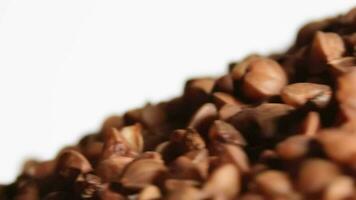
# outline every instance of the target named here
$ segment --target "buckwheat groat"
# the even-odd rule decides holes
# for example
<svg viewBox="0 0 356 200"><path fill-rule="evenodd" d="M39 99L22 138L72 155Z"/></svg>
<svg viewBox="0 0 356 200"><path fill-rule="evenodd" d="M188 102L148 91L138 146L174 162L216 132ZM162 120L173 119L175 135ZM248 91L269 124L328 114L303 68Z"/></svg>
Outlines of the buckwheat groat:
<svg viewBox="0 0 356 200"><path fill-rule="evenodd" d="M94 133L83 137L77 144L63 148L54 159L46 161L31 160L26 162L16 181L9 185L0 185L0 200L74 200L78 199L99 200L211 200L347 200L356 199L356 8L345 14L324 20L309 23L299 30L295 44L285 53L270 56L250 55L241 61L231 64L227 73L218 77L205 77L190 79L185 85L183 94L172 100L128 111L120 116L112 116L105 120L100 130Z"/></svg>

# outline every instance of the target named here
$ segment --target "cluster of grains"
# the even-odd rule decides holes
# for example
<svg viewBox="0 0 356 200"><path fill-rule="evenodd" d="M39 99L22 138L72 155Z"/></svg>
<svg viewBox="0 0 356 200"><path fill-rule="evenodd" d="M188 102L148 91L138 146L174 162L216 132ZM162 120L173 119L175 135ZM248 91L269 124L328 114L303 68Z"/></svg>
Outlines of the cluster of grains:
<svg viewBox="0 0 356 200"><path fill-rule="evenodd" d="M149 104L142 108L129 111L122 115L108 118L98 132L85 136L78 144L64 148L53 161L28 161L15 182L9 185L0 186L0 200L64 200L79 199L102 200L152 200L157 199L180 200L265 200L319 200L341 200L356 199L356 7L347 14L307 24L299 31L295 44L285 53L268 56L252 55L239 62L231 64L227 74L216 78L198 78L189 80L185 86L183 95L172 100L155 105Z"/></svg>

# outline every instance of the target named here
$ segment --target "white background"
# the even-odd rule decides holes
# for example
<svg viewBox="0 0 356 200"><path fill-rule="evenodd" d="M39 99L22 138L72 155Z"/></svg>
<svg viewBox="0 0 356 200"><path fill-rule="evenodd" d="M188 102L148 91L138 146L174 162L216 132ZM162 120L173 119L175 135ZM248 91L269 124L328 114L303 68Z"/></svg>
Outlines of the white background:
<svg viewBox="0 0 356 200"><path fill-rule="evenodd" d="M286 48L294 39L297 28L307 21L345 12L356 5L356 0L350 0L265 1L261 0L235 1L181 0L177 1L159 0L126 1L53 0L0 0L0 182L5 183L13 180L25 158L35 157L41 159L50 159L63 145L73 143L86 133L97 130L105 116L139 106L148 101L155 102L169 98L181 93L184 80L195 75L218 75L226 71L228 62L239 59L252 52L266 53Z"/></svg>

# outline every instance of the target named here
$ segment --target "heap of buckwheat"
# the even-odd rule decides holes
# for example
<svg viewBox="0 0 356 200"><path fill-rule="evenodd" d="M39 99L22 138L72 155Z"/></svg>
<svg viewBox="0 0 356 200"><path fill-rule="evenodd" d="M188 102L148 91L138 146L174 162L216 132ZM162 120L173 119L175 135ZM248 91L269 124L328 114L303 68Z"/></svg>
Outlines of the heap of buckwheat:
<svg viewBox="0 0 356 200"><path fill-rule="evenodd" d="M239 62L231 64L227 74L216 78L198 78L189 80L185 86L183 95L172 100L154 105L149 104L142 108L129 111L123 115L108 118L97 133L85 136L77 145L66 147L52 161L27 161L22 172L13 184L0 186L0 199L31 200L43 199L48 200L63 200L78 199L113 200L135 199L142 200L164 199L173 200L198 200L202 199L223 200L237 199L242 200L295 200L310 199L337 200L356 199L356 7L347 14L307 24L299 32L295 43L286 53L270 56L252 55Z"/></svg>

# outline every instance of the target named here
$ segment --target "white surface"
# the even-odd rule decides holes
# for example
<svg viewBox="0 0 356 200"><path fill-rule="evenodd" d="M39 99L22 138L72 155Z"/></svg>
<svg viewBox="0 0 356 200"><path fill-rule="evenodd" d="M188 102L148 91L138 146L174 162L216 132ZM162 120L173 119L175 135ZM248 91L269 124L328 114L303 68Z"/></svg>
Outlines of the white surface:
<svg viewBox="0 0 356 200"><path fill-rule="evenodd" d="M46 0L0 0L0 7L0 183L12 181L17 173L24 158L35 157L42 159L50 159L64 145L73 143L84 134L97 129L105 116L115 113L121 113L127 109L142 105L146 100L155 102L180 94L185 79L197 75L215 75L223 73L227 68L227 62L244 57L247 53L256 52L265 53L285 48L294 40L295 32L304 22L344 12L356 5L356 0L270 1L253 0L245 1L226 1L188 0L170 1L164 0L120 1L62 0L58 1Z"/></svg>

